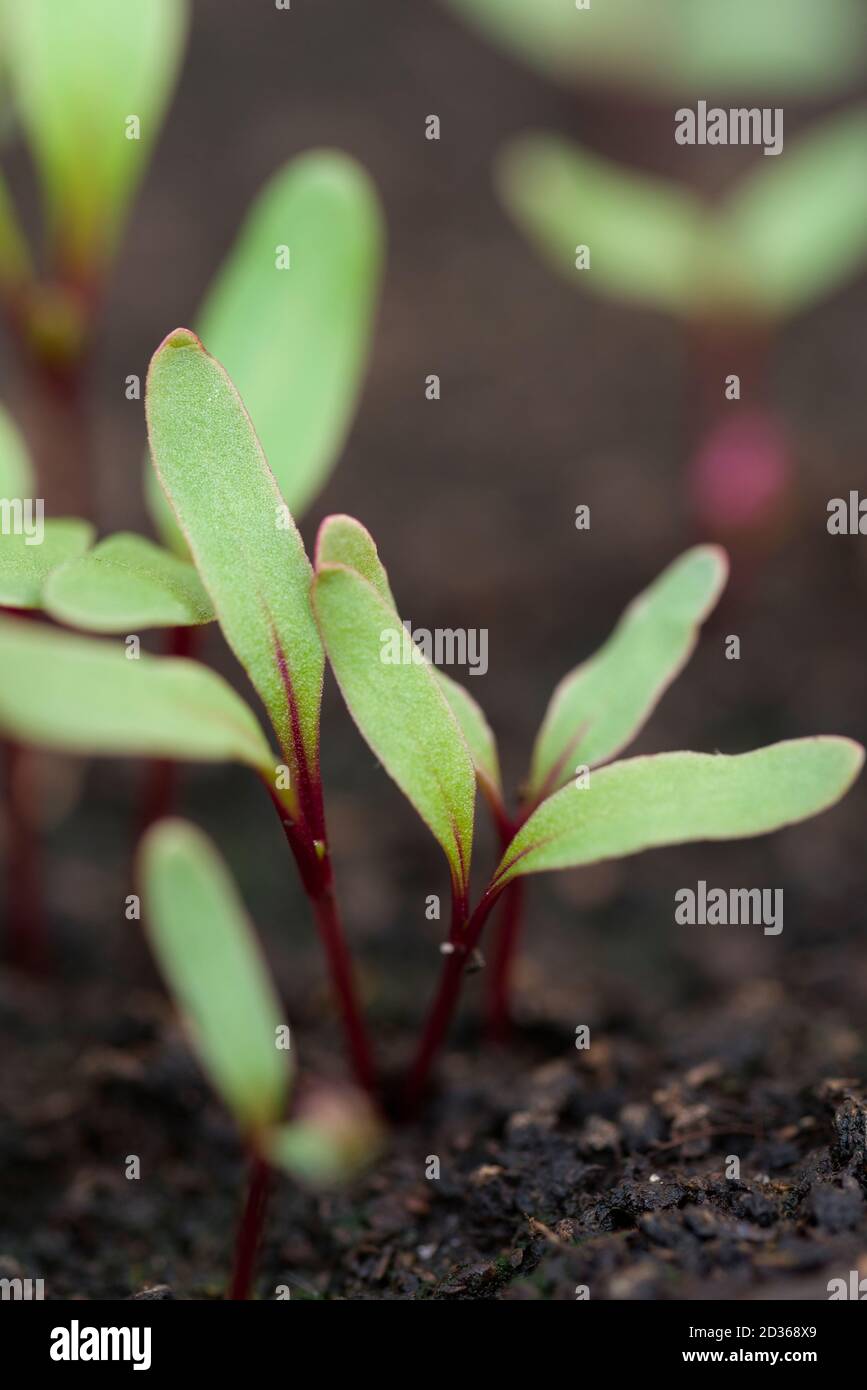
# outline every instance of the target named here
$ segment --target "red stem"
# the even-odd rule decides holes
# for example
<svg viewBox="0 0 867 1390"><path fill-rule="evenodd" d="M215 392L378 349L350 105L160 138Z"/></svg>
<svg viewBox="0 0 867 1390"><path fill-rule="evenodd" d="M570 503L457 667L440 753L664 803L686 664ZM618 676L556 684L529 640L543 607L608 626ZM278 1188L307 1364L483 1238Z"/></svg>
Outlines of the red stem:
<svg viewBox="0 0 867 1390"><path fill-rule="evenodd" d="M510 997L514 964L521 932L525 894L523 877L519 876L511 881L504 890L502 907L489 979L488 1014L488 1032L493 1041L502 1043L508 1035L511 1025Z"/></svg>
<svg viewBox="0 0 867 1390"><path fill-rule="evenodd" d="M323 841L313 841L300 824L293 820L268 780L264 779L297 865L303 888L310 902L320 937L325 949L332 984L338 1003L347 1046L354 1073L360 1085L371 1095L375 1095L377 1080L372 1050L356 993L351 962L343 931L335 894L330 859Z"/></svg>
<svg viewBox="0 0 867 1390"><path fill-rule="evenodd" d="M255 1153L251 1160L246 1199L237 1235L233 1270L229 1299L233 1301L249 1300L252 1280L266 1212L270 1185L270 1171L267 1164Z"/></svg>
<svg viewBox="0 0 867 1390"><path fill-rule="evenodd" d="M320 936L326 951L333 987L338 1000L347 1044L355 1075L359 1083L372 1096L376 1089L376 1072L371 1048L355 988L351 963L342 928L329 869L328 882L319 895L310 899Z"/></svg>
<svg viewBox="0 0 867 1390"><path fill-rule="evenodd" d="M502 889L489 887L470 918L459 940L450 940L453 949L445 958L439 985L426 1021L418 1049L407 1078L404 1096L406 1110L410 1115L416 1111L426 1091L433 1061L446 1035L458 1001L464 970L477 946L485 923Z"/></svg>

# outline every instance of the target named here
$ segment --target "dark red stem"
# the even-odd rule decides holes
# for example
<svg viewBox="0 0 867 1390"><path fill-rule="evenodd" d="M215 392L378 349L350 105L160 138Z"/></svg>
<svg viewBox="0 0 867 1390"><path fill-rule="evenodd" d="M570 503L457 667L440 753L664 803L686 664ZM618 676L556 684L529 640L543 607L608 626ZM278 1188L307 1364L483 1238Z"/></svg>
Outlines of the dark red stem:
<svg viewBox="0 0 867 1390"><path fill-rule="evenodd" d="M339 1005L347 1044L355 1075L360 1085L371 1095L375 1093L377 1081L371 1046L356 992L352 969L329 872L329 881L320 893L310 899L320 937L325 947L332 983Z"/></svg>
<svg viewBox="0 0 867 1390"><path fill-rule="evenodd" d="M524 878L519 876L509 883L503 893L503 900L489 977L488 1016L488 1032L493 1041L502 1043L509 1034L511 1023L510 1001L513 971L522 925L524 901Z"/></svg>
<svg viewBox="0 0 867 1390"><path fill-rule="evenodd" d="M251 1159L246 1199L237 1235L233 1270L229 1298L233 1301L241 1301L249 1299L256 1259L261 1239L268 1199L270 1183L270 1171L267 1164L255 1153Z"/></svg>
<svg viewBox="0 0 867 1390"><path fill-rule="evenodd" d="M404 1096L406 1112L411 1115L416 1112L427 1090L431 1068L448 1030L458 1002L464 971L478 944L484 925L502 890L489 887L461 933L453 932L449 944L452 948L445 958L438 988L426 1021L418 1049L408 1074Z"/></svg>
<svg viewBox="0 0 867 1390"><path fill-rule="evenodd" d="M342 927L334 889L332 868L324 841L313 841L300 824L293 820L271 785L265 781L297 865L303 888L311 904L319 935L325 949L333 988L337 999L352 1067L359 1084L371 1095L375 1095L377 1082L372 1050L356 992L351 962Z"/></svg>

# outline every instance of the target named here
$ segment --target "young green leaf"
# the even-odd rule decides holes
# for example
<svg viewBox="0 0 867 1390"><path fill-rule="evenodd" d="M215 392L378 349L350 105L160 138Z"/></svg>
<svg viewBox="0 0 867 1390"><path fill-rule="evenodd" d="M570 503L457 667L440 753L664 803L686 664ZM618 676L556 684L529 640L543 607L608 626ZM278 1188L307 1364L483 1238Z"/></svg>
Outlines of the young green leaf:
<svg viewBox="0 0 867 1390"><path fill-rule="evenodd" d="M173 85L184 43L188 10L186 0L68 0L58 5L54 0L4 0L3 17L8 61L16 101L39 172L55 259L67 274L88 277L112 254L130 198L143 172Z"/></svg>
<svg viewBox="0 0 867 1390"><path fill-rule="evenodd" d="M491 806L499 810L503 805L503 793L496 740L482 708L463 686L437 668L432 668L440 686L461 730L471 756L480 788Z"/></svg>
<svg viewBox="0 0 867 1390"><path fill-rule="evenodd" d="M684 553L627 607L611 636L597 653L566 676L555 689L534 747L528 791L533 800L556 789L572 777L574 764L592 766L615 756L635 737L670 684L682 670L695 648L699 627L716 604L726 580L728 568L726 554L716 546L703 545Z"/></svg>
<svg viewBox="0 0 867 1390"><path fill-rule="evenodd" d="M0 633L0 731L18 741L78 754L160 757L198 761L237 760L272 778L275 759L251 710L223 679L199 664L176 658L128 657L128 647L69 634L21 619L1 618Z"/></svg>
<svg viewBox="0 0 867 1390"><path fill-rule="evenodd" d="M834 804L845 794L863 765L864 749L846 738L820 736L783 742L745 754L730 756L680 752L623 760L592 774L589 787L566 786L542 803L525 822L506 851L493 881L500 888L516 876L556 869L570 868L625 856L656 847L703 840L728 840L760 835L814 816Z"/></svg>
<svg viewBox="0 0 867 1390"><path fill-rule="evenodd" d="M394 608L369 581L347 566L321 565L313 585L314 606L329 658L347 705L365 740L433 833L447 855L457 892L465 896L468 885L473 833L475 777L472 762L458 724L433 673L401 625Z"/></svg>
<svg viewBox="0 0 867 1390"><path fill-rule="evenodd" d="M346 1183L377 1156L383 1145L383 1131L371 1104L360 1092L318 1093L314 1092L297 1116L268 1135L265 1148L270 1162L304 1183L316 1188Z"/></svg>
<svg viewBox="0 0 867 1390"><path fill-rule="evenodd" d="M500 158L497 170L498 188L505 205L528 238L553 268L582 287L639 301L677 314L694 313L702 280L711 278L706 266L715 249L713 224L696 197L678 186L627 170L557 137L539 134L521 137L510 144ZM587 269L576 269L576 248L589 247L592 258Z"/></svg>
<svg viewBox="0 0 867 1390"><path fill-rule="evenodd" d="M362 167L342 152L312 151L291 162L270 180L250 210L238 238L207 297L199 318L200 336L231 377L247 408L285 501L294 515L300 514L320 490L341 449L354 409L368 352L383 255L383 219L375 189Z"/></svg>
<svg viewBox="0 0 867 1390"><path fill-rule="evenodd" d="M179 329L167 337L152 359L145 398L153 462L188 542L202 582L208 592L227 641L247 671L270 716L293 775L304 762L308 768L317 766L319 715L325 657L310 605L311 568L299 534L277 487L241 399L223 368L188 330Z"/></svg>
<svg viewBox="0 0 867 1390"><path fill-rule="evenodd" d="M363 525L351 516L336 514L325 518L318 533L315 560L317 571L325 565L343 565L356 571L374 587L384 601L390 605L399 624L396 606L385 570L372 537ZM462 731L475 767L481 789L493 806L501 807L503 799L496 742L481 707L464 688L435 667L431 668Z"/></svg>
<svg viewBox="0 0 867 1390"><path fill-rule="evenodd" d="M762 161L758 170L739 185L722 214L724 237L732 253L740 259L749 275L754 301L770 315L790 314L808 305L836 286L863 263L867 250L867 112L861 108L826 121L787 150L782 158Z"/></svg>
<svg viewBox="0 0 867 1390"><path fill-rule="evenodd" d="M180 820L164 820L147 833L140 852L145 921L149 939L170 992L189 1027L191 1039L206 1073L245 1136L258 1140L283 1117L292 1079L291 1051L278 1046L285 1029L278 1000L251 922L229 872L210 841L192 825Z"/></svg>
<svg viewBox="0 0 867 1390"><path fill-rule="evenodd" d="M70 560L74 560L85 552L93 539L94 528L86 521L77 518L44 520L41 540L32 529L33 518L21 499L2 498L0 502L0 512L5 522L7 514L14 519L16 505L23 508L19 521L23 520L26 529L14 530L4 526L0 538L0 606L30 609L42 608L44 586L55 569Z"/></svg>
<svg viewBox="0 0 867 1390"><path fill-rule="evenodd" d="M369 350L383 257L384 232L382 212L375 189L362 167L340 151L312 151L290 162L267 183L250 210L235 243L209 291L197 321L199 335L227 371L242 398L289 510L298 517L322 488L341 451L354 410ZM165 544L182 557L187 545L149 467L144 485L149 508Z"/></svg>
<svg viewBox="0 0 867 1390"><path fill-rule="evenodd" d="M92 550L54 570L45 586L42 605L57 620L88 631L125 634L150 628L199 625L214 620L214 610L194 567L146 539L132 533L120 533L103 540Z"/></svg>
<svg viewBox="0 0 867 1390"><path fill-rule="evenodd" d="M833 89L859 71L864 52L865 24L859 0L787 0L727 0L723 6L712 0L612 0L589 4L582 10L571 0L446 0L449 5L497 43L547 76L567 82L614 82L641 90L690 92L732 87L741 95L752 89L768 95L786 91L816 94Z"/></svg>
<svg viewBox="0 0 867 1390"><path fill-rule="evenodd" d="M33 469L23 437L14 422L11 416L4 408L0 406L0 498L9 500L18 499L22 501L33 496L35 484Z"/></svg>
<svg viewBox="0 0 867 1390"><path fill-rule="evenodd" d="M343 514L332 514L324 519L318 531L315 554L315 566L317 570L327 565L341 565L353 569L371 584L385 602L397 611L386 571L380 559L377 548L372 536L362 524L353 517Z"/></svg>

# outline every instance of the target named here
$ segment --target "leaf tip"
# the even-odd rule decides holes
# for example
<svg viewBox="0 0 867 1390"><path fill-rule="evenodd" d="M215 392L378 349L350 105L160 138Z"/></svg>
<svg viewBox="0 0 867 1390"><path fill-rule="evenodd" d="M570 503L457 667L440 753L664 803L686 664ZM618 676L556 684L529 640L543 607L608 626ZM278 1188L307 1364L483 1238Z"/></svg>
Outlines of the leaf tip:
<svg viewBox="0 0 867 1390"><path fill-rule="evenodd" d="M191 348L204 351L203 345L200 338L191 330L184 327L178 327L170 332L162 341L156 351L155 356L167 350Z"/></svg>

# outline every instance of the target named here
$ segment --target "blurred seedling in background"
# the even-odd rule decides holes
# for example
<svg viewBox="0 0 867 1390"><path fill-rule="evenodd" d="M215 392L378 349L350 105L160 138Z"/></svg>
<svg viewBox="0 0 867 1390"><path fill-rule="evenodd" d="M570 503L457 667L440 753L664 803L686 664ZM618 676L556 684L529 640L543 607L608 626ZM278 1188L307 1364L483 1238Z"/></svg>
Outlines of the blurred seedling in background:
<svg viewBox="0 0 867 1390"><path fill-rule="evenodd" d="M0 307L29 374L35 398L31 411L38 488L53 513L88 510L89 446L85 372L96 321L133 197L145 172L171 97L184 51L189 20L188 0L66 0L59 5L53 0L2 0L0 7L0 72L11 93L13 117L23 132L40 187L43 223L31 246L4 181L0 175Z"/></svg>
<svg viewBox="0 0 867 1390"><path fill-rule="evenodd" d="M249 1156L250 1176L238 1232L229 1298L249 1298L273 1171L280 1170L312 1187L345 1183L375 1156L381 1141L379 1123L368 1101L357 1091L313 1086L288 1113L296 1079L292 1040L253 928L227 869L208 839L191 825L179 820L163 820L151 829L141 845L141 872L148 937L170 995L187 1027L188 1036L213 1087L235 1121Z"/></svg>
<svg viewBox="0 0 867 1390"><path fill-rule="evenodd" d="M701 532L744 549L759 549L788 522L795 495L790 432L770 402L775 351L781 327L855 273L867 253L867 115L860 109L831 118L786 147L775 161L763 159L718 203L710 203L684 186L622 167L551 133L530 134L508 143L497 161L496 180L503 202L525 235L551 265L583 289L676 316L685 326L690 462L687 481L692 516ZM640 107L623 114L624 93L657 108L708 97L709 107L815 99L845 88L863 73L867 44L867 11L859 0L728 0L610 0L584 9L566 0L447 0L447 5L508 52L578 92L614 87L619 98L610 120L641 122Z"/></svg>
<svg viewBox="0 0 867 1390"><path fill-rule="evenodd" d="M240 761L258 772L277 810L324 942L356 1077L368 1090L375 1090L373 1063L336 904L319 761L322 682L327 652L348 708L377 758L425 821L446 854L451 881L452 917L441 982L406 1085L406 1105L417 1105L457 1002L464 968L477 948L485 920L504 891L530 873L584 865L662 845L760 834L823 811L844 793L860 766L862 750L844 738L801 739L731 758L680 752L630 760L592 771L628 744L694 646L695 628L715 601L726 575L723 553L711 546L688 552L628 612L608 645L557 690L536 745L528 801L516 819L505 810L494 740L476 701L425 661L403 627L372 538L352 517L330 516L319 530L315 573L236 389L193 333L178 328L155 353L148 378L147 413L153 462L218 622L267 710L281 755L274 755L252 710L214 673L190 660L144 656L128 662L123 647L8 619L0 620L0 657L6 674L0 690L0 730L20 741L68 752ZM469 902L476 778L502 829L503 858L474 909ZM406 661L383 661L384 639L396 633L408 643Z"/></svg>
<svg viewBox="0 0 867 1390"><path fill-rule="evenodd" d="M497 166L497 183L502 199L523 232L551 266L584 289L675 315L685 326L689 379L687 387L693 451L688 483L694 518L703 532L732 541L779 526L792 499L791 459L786 427L769 401L774 350L783 325L858 272L867 251L867 114L862 109L834 117L787 146L776 160L763 159L714 207L685 188L624 169L554 135L527 135L506 146Z"/></svg>
<svg viewBox="0 0 867 1390"><path fill-rule="evenodd" d="M845 794L863 764L863 749L847 738L823 737L792 740L736 756L678 752L611 762L634 738L693 650L697 629L718 598L728 573L724 552L713 546L699 546L679 558L628 608L608 643L557 686L536 741L526 793L518 815L510 815L503 797L495 739L477 702L460 686L428 664L407 636L407 659L398 665L382 662L384 635L402 631L400 617L372 538L358 522L343 516L324 521L317 546L313 603L328 656L350 713L374 754L424 820L447 856L452 884L452 917L440 982L408 1079L405 1100L412 1111L426 1090L431 1066L457 1004L463 972L476 953L486 920L501 896L509 905L493 971L491 1018L496 1032L506 1024L521 882L528 874L587 865L666 845L759 835L818 814ZM474 779L491 807L502 841L502 859L474 908L470 907L469 889L474 819Z"/></svg>
<svg viewBox="0 0 867 1390"><path fill-rule="evenodd" d="M752 0L608 0L584 6L581 0L445 0L446 5L488 38L541 73L574 88L603 86L655 96L735 89L739 94L760 93L767 97L821 97L856 79L861 73L867 42L867 16L859 0Z"/></svg>
<svg viewBox="0 0 867 1390"><path fill-rule="evenodd" d="M287 513L303 509L323 486L343 447L367 361L382 269L384 234L380 205L369 178L353 160L335 151L318 151L293 160L270 180L256 201L205 302L200 319L236 374L274 467ZM42 547L27 547L24 536L0 534L0 605L37 610L81 631L127 636L153 629L166 629L168 650L175 656L190 652L196 628L214 620L216 606L191 561L187 541L157 482L147 486L152 508L164 545L130 533L108 536L92 547L93 531L86 522L48 519ZM214 447L222 447L225 480L219 524L223 533L222 564L237 569L252 542L245 529L244 499L233 471L234 436L215 427ZM138 819L142 826L170 810L174 781L173 760L185 758L183 747L164 742L164 752L152 743L142 751L152 758ZM28 467L22 442L10 427L0 437L0 469L8 459L9 487L24 488ZM280 556L276 495L267 527ZM250 420L238 403L239 434L252 438ZM212 446L206 419L198 421L201 448ZM33 939L33 923L20 922L15 939ZM284 249L290 253L291 269L281 269ZM25 894L32 903L37 891L32 883ZM29 494L10 490L10 498Z"/></svg>

